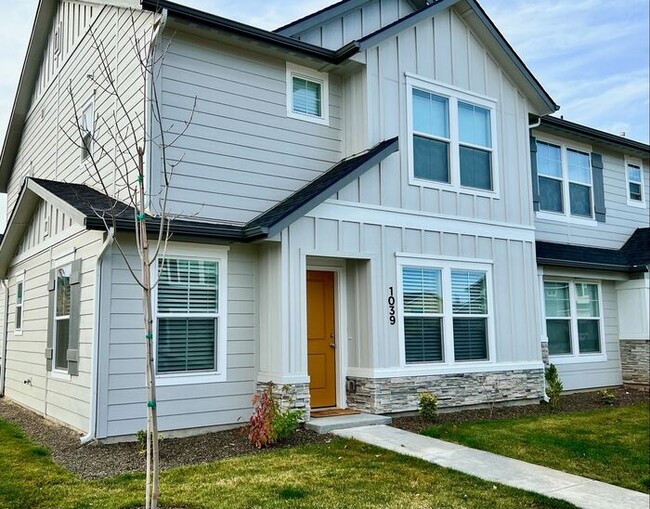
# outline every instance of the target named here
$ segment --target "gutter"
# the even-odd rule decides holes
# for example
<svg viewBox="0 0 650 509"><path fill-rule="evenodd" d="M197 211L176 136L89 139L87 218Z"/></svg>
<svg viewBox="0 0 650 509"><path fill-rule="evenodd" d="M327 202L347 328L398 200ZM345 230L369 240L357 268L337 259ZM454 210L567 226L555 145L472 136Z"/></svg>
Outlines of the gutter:
<svg viewBox="0 0 650 509"><path fill-rule="evenodd" d="M306 56L326 61L333 64L340 64L359 51L359 45L355 40L335 51L300 41L295 39L238 22L165 0L142 0L142 8L155 12L167 10L176 17L188 22L206 26L236 35L241 36L290 51L302 54Z"/></svg>
<svg viewBox="0 0 650 509"><path fill-rule="evenodd" d="M80 444L84 445L96 439L97 427L97 415L99 363L100 316L101 304L100 300L101 278L101 273L103 262L103 256L112 244L115 232L110 227L107 237L102 246L98 255L95 269L94 302L93 342L92 349L91 372L91 391L89 421L89 428L88 433L80 438Z"/></svg>
<svg viewBox="0 0 650 509"><path fill-rule="evenodd" d="M8 330L8 316L9 294L7 279L2 279L2 285L4 289L3 324L2 342L0 352L1 363L0 366L0 397L4 397L5 387L6 365Z"/></svg>

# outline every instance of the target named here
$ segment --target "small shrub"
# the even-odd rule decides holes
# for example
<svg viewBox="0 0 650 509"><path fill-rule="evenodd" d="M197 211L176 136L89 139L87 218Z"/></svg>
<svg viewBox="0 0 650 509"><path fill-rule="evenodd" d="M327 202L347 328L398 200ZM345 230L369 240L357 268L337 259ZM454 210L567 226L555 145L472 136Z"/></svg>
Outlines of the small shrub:
<svg viewBox="0 0 650 509"><path fill-rule="evenodd" d="M289 386L283 386L280 396L280 403L287 403L287 407L284 411L273 397L273 383L269 382L261 392L253 396L254 411L249 423L250 423L248 438L250 442L258 448L265 447L273 443L287 439L296 431L304 414L303 410L291 408L294 400L289 394Z"/></svg>
<svg viewBox="0 0 650 509"><path fill-rule="evenodd" d="M419 393L419 414L424 418L428 420L435 420L437 414L437 410L438 398L432 393L428 391Z"/></svg>
<svg viewBox="0 0 650 509"><path fill-rule="evenodd" d="M552 409L557 409L560 405L560 395L563 390L563 385L561 381L555 364L551 364L545 371L546 389L546 393L549 398L549 403Z"/></svg>
<svg viewBox="0 0 650 509"><path fill-rule="evenodd" d="M599 390L598 394L602 402L603 403L607 405L613 406L616 402L616 395L612 392L607 389L604 389L600 391Z"/></svg>
<svg viewBox="0 0 650 509"><path fill-rule="evenodd" d="M147 435L147 431L141 428L135 435L136 440L138 445L139 453L146 453ZM159 448L165 437L160 433L158 433L158 440Z"/></svg>

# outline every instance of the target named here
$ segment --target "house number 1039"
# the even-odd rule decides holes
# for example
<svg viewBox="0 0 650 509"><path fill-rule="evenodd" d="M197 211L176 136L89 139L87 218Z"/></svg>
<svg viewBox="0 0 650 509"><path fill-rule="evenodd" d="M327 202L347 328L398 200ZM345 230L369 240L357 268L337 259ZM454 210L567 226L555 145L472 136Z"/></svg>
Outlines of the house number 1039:
<svg viewBox="0 0 650 509"><path fill-rule="evenodd" d="M396 302L394 294L394 287L390 286L389 289L388 305L389 307L389 321L391 325L395 325L396 321L396 315L395 304Z"/></svg>

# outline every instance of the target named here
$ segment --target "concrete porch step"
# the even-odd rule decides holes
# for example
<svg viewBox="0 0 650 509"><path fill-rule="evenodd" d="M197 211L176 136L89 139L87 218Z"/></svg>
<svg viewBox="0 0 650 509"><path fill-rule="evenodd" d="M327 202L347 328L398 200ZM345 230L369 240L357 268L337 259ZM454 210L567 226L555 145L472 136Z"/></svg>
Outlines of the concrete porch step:
<svg viewBox="0 0 650 509"><path fill-rule="evenodd" d="M384 416L365 413L335 416L311 419L305 423L305 428L316 432L320 434L328 433L334 430L348 429L365 426L380 425L389 425L392 421L391 417Z"/></svg>

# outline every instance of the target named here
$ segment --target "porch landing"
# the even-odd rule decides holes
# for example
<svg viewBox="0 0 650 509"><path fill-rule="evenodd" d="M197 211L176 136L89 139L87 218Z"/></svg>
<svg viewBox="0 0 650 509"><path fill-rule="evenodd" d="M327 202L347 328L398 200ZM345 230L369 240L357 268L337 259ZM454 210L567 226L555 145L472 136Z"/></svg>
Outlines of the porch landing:
<svg viewBox="0 0 650 509"><path fill-rule="evenodd" d="M311 419L305 423L305 428L316 432L320 434L328 433L333 430L338 430L377 425L389 425L393 420L389 417L365 413L358 413L350 415L340 415L328 417L320 417L316 419Z"/></svg>

